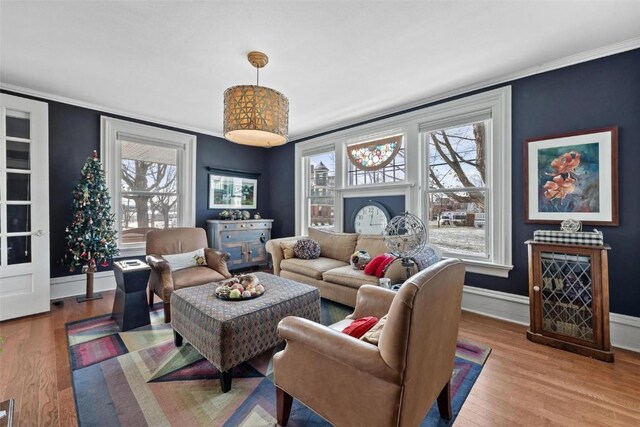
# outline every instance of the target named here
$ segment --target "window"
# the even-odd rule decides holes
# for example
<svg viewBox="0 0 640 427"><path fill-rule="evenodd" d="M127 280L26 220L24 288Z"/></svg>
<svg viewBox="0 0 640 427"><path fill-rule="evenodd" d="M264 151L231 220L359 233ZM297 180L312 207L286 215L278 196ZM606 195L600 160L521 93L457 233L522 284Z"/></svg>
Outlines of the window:
<svg viewBox="0 0 640 427"><path fill-rule="evenodd" d="M442 249L445 256L455 256L463 259L467 265L467 271L506 277L511 267L511 138L510 88L506 87L438 105L427 109L425 119L419 126L423 149L421 168L424 178L423 197L424 213L423 217L428 224L428 241Z"/></svg>
<svg viewBox="0 0 640 427"><path fill-rule="evenodd" d="M102 153L116 221L119 226L118 242L122 255L144 254L145 238L146 232L155 228L167 228L181 226L191 226L195 225L194 210L194 171L196 138L194 136L124 121L102 117Z"/></svg>
<svg viewBox="0 0 640 427"><path fill-rule="evenodd" d="M403 135L395 135L390 137L352 144L347 145L346 150L347 156L349 160L348 181L349 185L353 186L384 183L402 181L405 179L405 157L404 148L402 144Z"/></svg>
<svg viewBox="0 0 640 427"><path fill-rule="evenodd" d="M308 171L307 190L307 223L309 227L331 230L335 229L334 223L335 217L335 151L328 151L319 154L311 155L306 157L306 170Z"/></svg>
<svg viewBox="0 0 640 427"><path fill-rule="evenodd" d="M296 205L301 207L296 214L296 233L305 234L309 226L325 226L343 231L345 198L367 198L373 200L379 196L404 195L406 210L421 217L426 224L429 242L440 247L445 255L463 258L469 272L507 277L511 267L511 89L506 87L462 98L315 138L296 144ZM320 220L329 215L334 219L330 225ZM325 166L328 170L326 175L314 176ZM330 204L325 204L321 197L327 197L331 194ZM330 166L323 156L336 160Z"/></svg>
<svg viewBox="0 0 640 427"><path fill-rule="evenodd" d="M488 190L485 180L486 160L487 129L490 129L490 119L473 123L468 123L426 132L424 136L427 142L426 168L428 175L427 199L428 213L428 227L429 241L440 248L443 252L486 259L489 254L487 234L489 227L484 227L484 219ZM482 226L476 219L483 219Z"/></svg>

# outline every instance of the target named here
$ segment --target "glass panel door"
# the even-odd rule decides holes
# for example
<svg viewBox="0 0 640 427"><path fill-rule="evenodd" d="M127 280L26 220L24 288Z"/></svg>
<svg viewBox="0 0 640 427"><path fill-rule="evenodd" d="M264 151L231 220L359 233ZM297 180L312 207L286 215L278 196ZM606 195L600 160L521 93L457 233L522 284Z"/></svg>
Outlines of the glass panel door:
<svg viewBox="0 0 640 427"><path fill-rule="evenodd" d="M6 109L5 124L6 135L3 159L4 166L3 173L3 179L6 183L6 198L2 201L6 219L4 230L6 246L6 265L22 264L31 262L31 162L30 113Z"/></svg>
<svg viewBox="0 0 640 427"><path fill-rule="evenodd" d="M559 252L540 252L542 287L541 291L542 307L542 327L543 331L567 336L590 342L595 342L594 330L595 324L593 306L593 278L591 268L591 256L583 254L574 254Z"/></svg>
<svg viewBox="0 0 640 427"><path fill-rule="evenodd" d="M50 306L49 231L48 105L42 102L0 93L0 321L47 311Z"/></svg>

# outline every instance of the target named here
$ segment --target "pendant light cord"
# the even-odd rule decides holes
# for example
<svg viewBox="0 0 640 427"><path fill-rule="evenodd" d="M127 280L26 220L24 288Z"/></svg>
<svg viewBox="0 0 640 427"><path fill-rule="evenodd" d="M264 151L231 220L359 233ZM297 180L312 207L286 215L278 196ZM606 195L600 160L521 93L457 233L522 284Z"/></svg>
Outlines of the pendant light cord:
<svg viewBox="0 0 640 427"><path fill-rule="evenodd" d="M256 86L259 86L259 72L260 68L258 67L256 67L257 73Z"/></svg>

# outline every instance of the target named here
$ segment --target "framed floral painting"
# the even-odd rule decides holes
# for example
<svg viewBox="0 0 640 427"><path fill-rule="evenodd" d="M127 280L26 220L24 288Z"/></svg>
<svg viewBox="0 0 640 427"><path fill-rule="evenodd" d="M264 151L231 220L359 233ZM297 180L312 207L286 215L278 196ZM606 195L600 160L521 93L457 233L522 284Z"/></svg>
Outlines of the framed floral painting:
<svg viewBox="0 0 640 427"><path fill-rule="evenodd" d="M524 144L525 194L525 223L558 223L569 218L579 220L584 224L618 226L618 186L617 145L618 131L617 126L599 129L527 139Z"/></svg>

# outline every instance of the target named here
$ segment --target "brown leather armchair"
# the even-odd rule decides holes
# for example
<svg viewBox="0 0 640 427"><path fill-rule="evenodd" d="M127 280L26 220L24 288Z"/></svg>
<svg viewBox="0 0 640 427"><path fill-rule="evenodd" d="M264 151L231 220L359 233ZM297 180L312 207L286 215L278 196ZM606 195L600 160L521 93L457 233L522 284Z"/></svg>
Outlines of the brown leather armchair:
<svg viewBox="0 0 640 427"><path fill-rule="evenodd" d="M208 248L208 243L205 230L201 228L187 228L154 229L146 234L146 260L151 268L149 283L149 305L153 305L154 293L162 299L164 306L165 322L169 323L171 319L170 310L170 297L173 290L223 280L231 277L226 264L228 257L225 253ZM172 271L169 263L163 259L162 255L176 254L194 251L205 247L205 255L207 266L198 266L190 267L176 271Z"/></svg>
<svg viewBox="0 0 640 427"><path fill-rule="evenodd" d="M277 418L280 425L287 425L293 397L336 426L418 426L436 399L441 418L451 419L450 381L453 370L461 308L462 290L465 272L464 265L457 259L449 259L438 263L408 279L397 293L368 284L359 289L355 310L351 318L358 318L366 316L387 317L377 346L359 340L328 327L298 317L288 317L282 320L278 327L279 334L286 340L286 348L273 357L275 380L277 391Z"/></svg>

